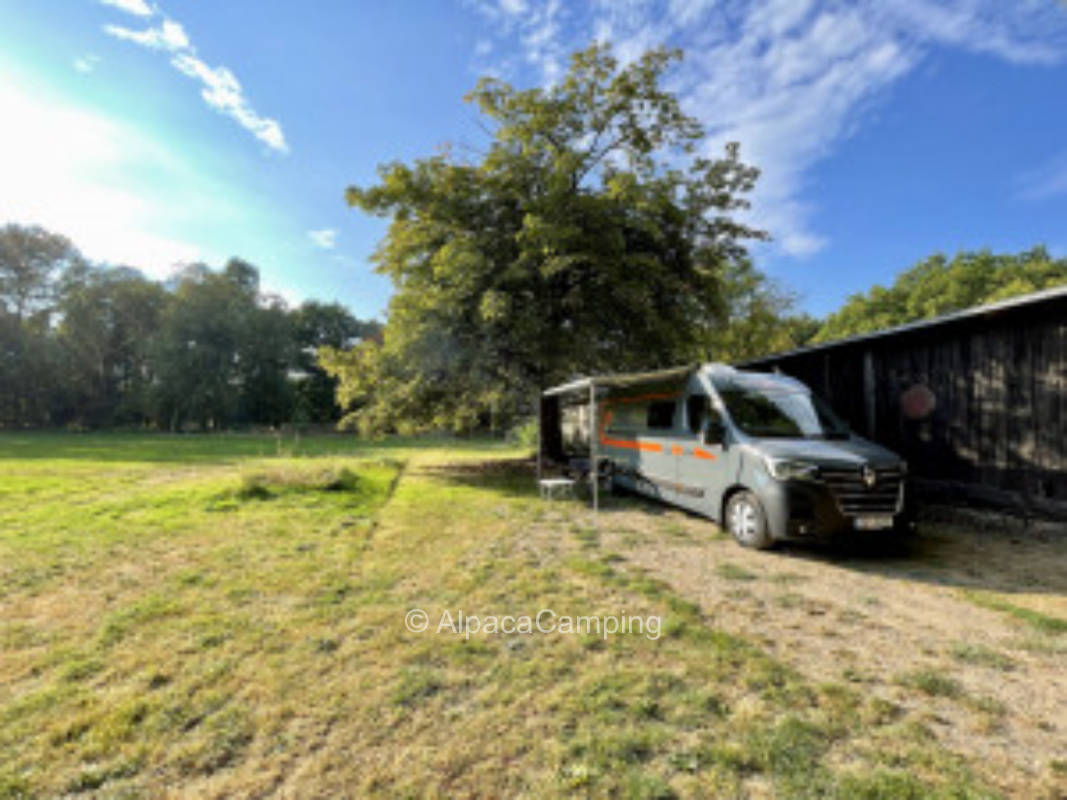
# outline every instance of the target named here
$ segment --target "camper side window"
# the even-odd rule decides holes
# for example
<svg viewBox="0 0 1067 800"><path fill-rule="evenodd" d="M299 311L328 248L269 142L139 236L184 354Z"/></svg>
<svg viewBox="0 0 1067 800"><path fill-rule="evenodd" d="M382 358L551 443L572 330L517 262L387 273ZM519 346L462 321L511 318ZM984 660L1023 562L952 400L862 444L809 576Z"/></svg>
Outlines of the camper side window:
<svg viewBox="0 0 1067 800"><path fill-rule="evenodd" d="M661 401L652 403L648 406L647 427L651 429L668 429L673 427L675 407L676 403L672 401Z"/></svg>
<svg viewBox="0 0 1067 800"><path fill-rule="evenodd" d="M708 416L709 408L709 399L707 395L695 394L689 397L687 401L687 416L689 429L694 434L699 434Z"/></svg>
<svg viewBox="0 0 1067 800"><path fill-rule="evenodd" d="M647 420L645 407L633 404L621 404L609 408L607 412L608 416L607 429L616 432L638 432L644 428Z"/></svg>

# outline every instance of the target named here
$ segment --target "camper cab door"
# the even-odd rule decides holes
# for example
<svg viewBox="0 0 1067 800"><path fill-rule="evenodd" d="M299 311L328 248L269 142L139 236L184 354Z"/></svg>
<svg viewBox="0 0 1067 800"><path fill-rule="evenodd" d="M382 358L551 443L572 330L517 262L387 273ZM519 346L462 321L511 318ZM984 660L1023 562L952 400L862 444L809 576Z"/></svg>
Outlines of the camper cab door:
<svg viewBox="0 0 1067 800"><path fill-rule="evenodd" d="M694 381L689 387L685 397L683 410L687 441L684 447L684 453L677 461L677 479L683 495L682 504L706 514L717 516L723 492L727 483L727 453L725 445L726 431L720 414L703 386Z"/></svg>

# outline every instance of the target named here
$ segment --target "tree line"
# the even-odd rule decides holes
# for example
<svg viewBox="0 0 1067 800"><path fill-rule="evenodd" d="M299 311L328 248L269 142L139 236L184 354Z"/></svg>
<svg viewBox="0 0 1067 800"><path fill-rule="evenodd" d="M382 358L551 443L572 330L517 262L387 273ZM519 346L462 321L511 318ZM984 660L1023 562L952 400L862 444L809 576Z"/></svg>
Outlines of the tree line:
<svg viewBox="0 0 1067 800"><path fill-rule="evenodd" d="M995 254L988 250L960 252L950 259L944 254L934 254L899 274L890 286L875 285L868 292L851 296L841 308L827 317L812 337L813 341L822 342L883 329L1041 290L1067 284L1067 258L1054 259L1045 247L1038 246L1016 254Z"/></svg>
<svg viewBox="0 0 1067 800"><path fill-rule="evenodd" d="M143 427L173 431L189 429L212 430L250 425L275 426L284 423L333 423L341 414L335 399L336 381L315 362L319 347L345 348L379 335L379 323L359 320L340 304L309 301L294 309L261 289L259 271L252 265L235 257L217 272L203 264L189 264L165 281L152 280L133 268L90 264L67 238L39 228L9 224L0 229L0 427Z"/></svg>

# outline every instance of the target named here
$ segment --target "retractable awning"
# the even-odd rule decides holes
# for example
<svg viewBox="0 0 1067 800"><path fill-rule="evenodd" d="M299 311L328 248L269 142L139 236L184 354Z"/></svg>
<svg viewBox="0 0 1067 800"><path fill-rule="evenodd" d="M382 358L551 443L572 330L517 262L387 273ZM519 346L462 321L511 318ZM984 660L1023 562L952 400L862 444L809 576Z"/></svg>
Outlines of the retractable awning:
<svg viewBox="0 0 1067 800"><path fill-rule="evenodd" d="M592 492L592 503L595 514L599 509L599 468L597 448L597 389L623 387L647 383L665 382L684 378L698 368L698 363L668 369L638 373L624 373L582 377L543 391L542 396L553 398L572 393L585 393L588 398L590 418L590 432L589 439L590 457L589 474ZM542 459L543 414L538 413L537 480L541 481Z"/></svg>
<svg viewBox="0 0 1067 800"><path fill-rule="evenodd" d="M548 389L543 392L543 396L556 396L574 392L587 391L593 388L606 388L623 387L637 384L664 381L683 378L699 367L698 363L661 370L637 373L622 373L583 377Z"/></svg>

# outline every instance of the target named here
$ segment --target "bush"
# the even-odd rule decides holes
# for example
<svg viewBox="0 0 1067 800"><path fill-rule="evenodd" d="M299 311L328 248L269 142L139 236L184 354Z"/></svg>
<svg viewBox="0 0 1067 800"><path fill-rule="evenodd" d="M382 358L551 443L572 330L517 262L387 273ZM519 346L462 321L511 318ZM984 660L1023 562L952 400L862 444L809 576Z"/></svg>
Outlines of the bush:
<svg viewBox="0 0 1067 800"><path fill-rule="evenodd" d="M518 424L509 431L508 436L509 441L523 448L535 452L538 445L539 430L537 417L530 417Z"/></svg>

